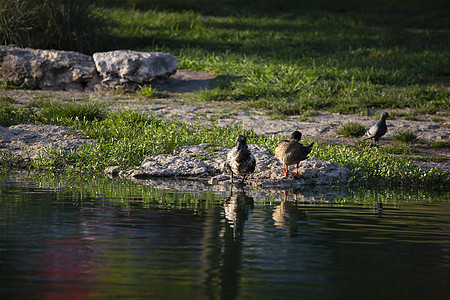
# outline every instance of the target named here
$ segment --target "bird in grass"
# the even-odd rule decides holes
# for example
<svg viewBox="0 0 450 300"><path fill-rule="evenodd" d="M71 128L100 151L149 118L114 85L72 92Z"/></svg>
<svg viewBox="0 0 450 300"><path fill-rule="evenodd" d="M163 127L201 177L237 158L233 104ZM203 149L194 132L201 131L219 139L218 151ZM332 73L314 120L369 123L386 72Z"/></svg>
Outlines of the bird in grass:
<svg viewBox="0 0 450 300"><path fill-rule="evenodd" d="M224 167L226 170L231 172L231 183L233 183L233 175L237 175L242 176L241 184L243 184L246 177L249 173L253 173L255 169L256 163L255 157L252 153L248 148L245 136L239 134L237 141L237 145L229 151Z"/></svg>
<svg viewBox="0 0 450 300"><path fill-rule="evenodd" d="M279 161L286 165L286 172L281 175L287 176L290 174L288 166L296 164L296 172L293 176L298 176L298 171L299 163L307 158L307 155L311 152L314 142L307 146L302 145L299 142L302 136L301 132L295 131L291 134L290 141L286 140L281 141L278 145L275 150L275 155Z"/></svg>
<svg viewBox="0 0 450 300"><path fill-rule="evenodd" d="M365 137L363 137L364 141L366 139L372 139L372 137L376 144L382 136L386 134L387 130L386 119L389 115L387 112L383 112L378 122L374 125L365 133Z"/></svg>

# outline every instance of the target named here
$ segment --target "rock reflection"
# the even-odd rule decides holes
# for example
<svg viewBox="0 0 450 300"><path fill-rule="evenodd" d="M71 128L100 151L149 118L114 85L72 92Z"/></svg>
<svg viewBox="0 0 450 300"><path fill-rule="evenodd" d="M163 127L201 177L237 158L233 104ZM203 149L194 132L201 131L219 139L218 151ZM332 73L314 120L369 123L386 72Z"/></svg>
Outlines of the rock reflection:
<svg viewBox="0 0 450 300"><path fill-rule="evenodd" d="M233 230L233 237L241 235L244 227L245 222L251 218L253 211L254 206L254 202L253 198L246 195L244 189L241 187L232 187L231 194L229 198L224 201L224 207L225 217L227 220L228 224Z"/></svg>

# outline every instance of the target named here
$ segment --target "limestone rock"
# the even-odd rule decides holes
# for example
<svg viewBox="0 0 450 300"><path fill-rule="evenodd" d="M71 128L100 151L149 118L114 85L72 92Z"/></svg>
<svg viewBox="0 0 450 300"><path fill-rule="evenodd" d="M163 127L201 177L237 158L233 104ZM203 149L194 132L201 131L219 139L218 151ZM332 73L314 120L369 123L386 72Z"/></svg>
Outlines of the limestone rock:
<svg viewBox="0 0 450 300"><path fill-rule="evenodd" d="M90 56L75 52L68 51L45 50L4 46L0 46L0 81L14 81L25 84L32 88L47 90L92 90L95 84L98 83L98 77L94 62Z"/></svg>
<svg viewBox="0 0 450 300"><path fill-rule="evenodd" d="M306 182L306 184L325 185L333 184L346 183L350 172L348 168L341 166L331 162L315 158L309 158L303 161L299 165L299 173Z"/></svg>
<svg viewBox="0 0 450 300"><path fill-rule="evenodd" d="M15 157L19 160L26 159L32 159L37 157L39 151L43 151L49 148L60 148L67 151L74 150L84 144L96 145L96 144L93 140L87 139L80 134L78 134L69 128L64 126L45 125L25 124L19 124L6 128L0 126L0 151L7 153Z"/></svg>
<svg viewBox="0 0 450 300"><path fill-rule="evenodd" d="M202 157L203 163L207 166L209 173L220 173L224 171L223 167L226 160L226 157L230 149L222 149L212 152L209 149L211 145L203 143L198 145L190 146L185 146L177 149L175 153L181 156ZM271 167L269 165L276 159L272 153L264 147L254 144L250 144L248 147L255 157L256 161L255 173L265 170L269 169Z"/></svg>
<svg viewBox="0 0 450 300"><path fill-rule="evenodd" d="M164 176L162 177L171 176L201 176L207 174L207 167L200 159L196 158L183 156L165 155L156 155L145 159L141 165L143 172L149 176Z"/></svg>
<svg viewBox="0 0 450 300"><path fill-rule="evenodd" d="M214 152L207 143L198 145L182 147L176 150L174 155L159 155L146 158L142 163L139 169L120 172L120 177L133 179L151 177L172 177L209 178L208 184L223 185L227 185L230 181L231 177L229 173L224 172L223 167L229 149L221 149ZM315 158L310 158L300 163L299 170L300 176L296 177L290 176L286 177L281 175L284 167L269 150L258 145L248 145L254 155L257 162L255 172L247 177L247 184L254 187L261 188L293 189L297 190L302 189L307 185L315 185L319 186L345 184L348 178L349 170L346 168L333 163Z"/></svg>
<svg viewBox="0 0 450 300"><path fill-rule="evenodd" d="M170 76L176 73L177 67L177 61L176 57L169 53L147 52L139 52L128 50L116 50L116 51L93 53L93 58L98 71L101 77L101 83L104 87L116 89L135 89L142 85L147 84L156 79L166 79Z"/></svg>
<svg viewBox="0 0 450 300"><path fill-rule="evenodd" d="M112 178L115 177L119 176L120 170L120 166L108 166L104 171L105 176Z"/></svg>

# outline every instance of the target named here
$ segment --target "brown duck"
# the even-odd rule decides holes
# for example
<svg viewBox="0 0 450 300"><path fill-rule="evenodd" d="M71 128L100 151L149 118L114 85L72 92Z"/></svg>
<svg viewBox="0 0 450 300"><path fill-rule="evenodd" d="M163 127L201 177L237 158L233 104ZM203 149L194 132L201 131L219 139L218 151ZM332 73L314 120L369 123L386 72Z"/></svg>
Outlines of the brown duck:
<svg viewBox="0 0 450 300"><path fill-rule="evenodd" d="M290 174L288 166L296 164L297 167L294 176L298 175L299 162L306 159L308 154L311 152L314 143L312 143L308 146L305 146L299 143L300 139L301 139L302 135L299 131L294 131L291 135L291 141L284 140L279 143L275 150L275 155L278 159L278 160L284 164L286 168L286 172L281 175L287 176Z"/></svg>

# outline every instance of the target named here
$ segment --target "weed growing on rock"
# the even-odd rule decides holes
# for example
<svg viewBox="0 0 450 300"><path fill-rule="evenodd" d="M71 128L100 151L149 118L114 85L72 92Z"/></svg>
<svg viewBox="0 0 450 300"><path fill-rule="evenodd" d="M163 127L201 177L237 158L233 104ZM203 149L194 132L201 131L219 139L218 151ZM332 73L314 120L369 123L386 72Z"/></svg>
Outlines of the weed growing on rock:
<svg viewBox="0 0 450 300"><path fill-rule="evenodd" d="M76 120L88 120L86 121L101 120L107 117L107 105L105 102L93 101L71 101L67 103L57 102L59 101L43 100L39 100L31 103L31 106L38 108L40 112L36 118L36 122L44 124L63 125L69 124Z"/></svg>
<svg viewBox="0 0 450 300"><path fill-rule="evenodd" d="M343 125L336 129L336 133L343 136L352 137L360 137L364 135L367 129L364 125L357 122L348 122L343 124Z"/></svg>
<svg viewBox="0 0 450 300"><path fill-rule="evenodd" d="M159 91L154 88L151 86L145 86L140 88L139 93L143 95L144 97L149 98L163 98L167 97L168 93L164 91Z"/></svg>
<svg viewBox="0 0 450 300"><path fill-rule="evenodd" d="M414 131L410 130L408 130L400 131L402 130L398 131L393 135L393 139L396 141L404 143L413 143L417 141L418 137L416 133Z"/></svg>
<svg viewBox="0 0 450 300"><path fill-rule="evenodd" d="M0 81L0 89L6 90L10 90L25 89L27 88L26 84L11 80L6 80L4 81Z"/></svg>
<svg viewBox="0 0 450 300"><path fill-rule="evenodd" d="M431 146L437 148L450 148L450 142L449 140L446 140L442 141L437 141L432 143Z"/></svg>
<svg viewBox="0 0 450 300"><path fill-rule="evenodd" d="M29 107L15 106L13 98L8 97L0 97L0 126L7 127L18 124L24 123L28 123L33 122L35 118L35 114L34 110Z"/></svg>

